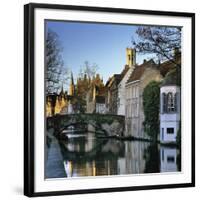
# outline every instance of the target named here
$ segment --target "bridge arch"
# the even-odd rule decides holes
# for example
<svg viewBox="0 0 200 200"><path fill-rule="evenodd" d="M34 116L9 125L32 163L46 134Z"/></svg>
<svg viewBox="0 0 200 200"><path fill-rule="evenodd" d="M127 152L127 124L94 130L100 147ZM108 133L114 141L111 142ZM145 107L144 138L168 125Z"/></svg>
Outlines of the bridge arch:
<svg viewBox="0 0 200 200"><path fill-rule="evenodd" d="M123 135L125 127L125 117L121 115L117 115L97 114L93 114L87 113L85 114L71 114L61 115L57 115L50 117L47 118L47 129L52 128L54 128L55 135L58 135L62 132L60 131L65 129L71 125L76 124L91 125L96 128L94 129L101 130L102 130L105 135L108 136L119 135Z"/></svg>
<svg viewBox="0 0 200 200"><path fill-rule="evenodd" d="M81 122L69 123L60 128L61 129L57 131L59 132L57 133L62 134L62 132L68 128L68 127L73 126L77 127L77 125L82 125L87 126L87 130L84 130L88 132L92 132L91 129L90 131L88 126L91 125L93 128L101 130L97 132L102 132L105 136L106 135L106 131L97 126L93 123L89 121L90 122ZM98 131L94 131L96 132Z"/></svg>

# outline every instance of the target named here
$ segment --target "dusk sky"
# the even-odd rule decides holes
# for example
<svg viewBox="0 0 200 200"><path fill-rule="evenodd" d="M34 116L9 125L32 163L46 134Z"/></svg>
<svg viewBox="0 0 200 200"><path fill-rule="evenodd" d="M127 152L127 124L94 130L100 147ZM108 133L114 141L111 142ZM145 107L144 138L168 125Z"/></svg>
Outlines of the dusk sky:
<svg viewBox="0 0 200 200"><path fill-rule="evenodd" d="M133 36L137 41L137 37L135 33L137 26L131 25L127 25L92 23L86 23L55 21L48 21L46 24L47 31L50 27L50 29L58 34L63 50L62 54L64 62L64 66L68 68L73 72L75 81L80 70L81 66L83 66L85 61L89 61L90 65L94 63L98 65L98 69L97 73L103 76L104 84L108 79L108 78L114 74L119 73L123 70L124 66L126 63L126 47L132 47L132 40ZM143 62L144 56L137 55L136 60L139 64Z"/></svg>

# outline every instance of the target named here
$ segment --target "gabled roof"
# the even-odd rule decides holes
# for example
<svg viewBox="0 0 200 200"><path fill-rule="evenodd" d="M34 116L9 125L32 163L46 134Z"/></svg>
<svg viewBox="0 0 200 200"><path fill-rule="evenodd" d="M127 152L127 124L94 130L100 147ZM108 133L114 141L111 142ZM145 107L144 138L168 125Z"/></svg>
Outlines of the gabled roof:
<svg viewBox="0 0 200 200"><path fill-rule="evenodd" d="M128 71L129 70L129 66L127 65L126 65L125 66L120 75L121 75L120 80L122 80Z"/></svg>
<svg viewBox="0 0 200 200"><path fill-rule="evenodd" d="M129 70L129 66L127 65L125 65L125 66L121 73L119 74L115 74L111 77L110 77L106 83L107 88L112 82L116 81L117 86L119 83L124 77L128 71Z"/></svg>
<svg viewBox="0 0 200 200"><path fill-rule="evenodd" d="M153 59L148 60L150 61L145 61L143 64L139 65L136 66L129 78L127 82L128 83L138 80L140 80L140 79L142 76L144 72L147 67L155 67L157 66L153 60Z"/></svg>
<svg viewBox="0 0 200 200"><path fill-rule="evenodd" d="M121 79L121 74L115 74L111 77L110 77L106 83L106 87L110 87L111 84L112 86L112 84L115 80L117 85L120 81Z"/></svg>

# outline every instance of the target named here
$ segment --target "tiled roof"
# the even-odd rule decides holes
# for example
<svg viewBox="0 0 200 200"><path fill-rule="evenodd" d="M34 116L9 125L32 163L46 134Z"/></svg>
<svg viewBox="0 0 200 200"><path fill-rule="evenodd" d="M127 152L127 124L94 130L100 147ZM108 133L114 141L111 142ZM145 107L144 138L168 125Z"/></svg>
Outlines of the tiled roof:
<svg viewBox="0 0 200 200"><path fill-rule="evenodd" d="M107 87L109 85L111 81L116 80L116 84L120 84L119 83L124 77L128 71L129 70L129 66L127 65L125 65L125 66L121 73L119 74L114 74L113 76L109 78L106 84Z"/></svg>
<svg viewBox="0 0 200 200"><path fill-rule="evenodd" d="M162 83L162 86L175 85L177 85L178 81L177 77L178 78L177 70L175 69L174 69L172 70L168 73L167 74L164 79Z"/></svg>
<svg viewBox="0 0 200 200"><path fill-rule="evenodd" d="M175 64L176 63L172 63L174 62L167 60L169 61L166 61L161 64L160 65L160 72L163 77L171 70L176 67ZM177 62L176 60L177 64L179 64L180 66L181 62L181 54L179 54L177 58Z"/></svg>
<svg viewBox="0 0 200 200"><path fill-rule="evenodd" d="M137 65L130 76L127 82L128 83L138 80L140 80L140 79L144 72L147 67L153 67L153 66L155 67L156 65L154 61L152 60L154 59L149 59L151 60L147 61L140 65Z"/></svg>
<svg viewBox="0 0 200 200"><path fill-rule="evenodd" d="M115 74L111 77L110 77L106 83L106 87L108 87L113 80L116 80L117 85L120 81L121 79L121 74Z"/></svg>
<svg viewBox="0 0 200 200"><path fill-rule="evenodd" d="M120 75L121 75L120 79L122 80L128 71L129 70L129 66L127 65L125 65L125 66Z"/></svg>
<svg viewBox="0 0 200 200"><path fill-rule="evenodd" d="M105 87L96 87L98 94L98 96L104 96L106 94L107 88Z"/></svg>

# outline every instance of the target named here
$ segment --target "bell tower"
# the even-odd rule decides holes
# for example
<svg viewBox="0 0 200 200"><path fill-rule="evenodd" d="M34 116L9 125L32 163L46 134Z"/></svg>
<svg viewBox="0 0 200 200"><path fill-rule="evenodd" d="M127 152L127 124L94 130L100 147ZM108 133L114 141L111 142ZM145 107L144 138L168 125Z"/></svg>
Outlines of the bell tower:
<svg viewBox="0 0 200 200"><path fill-rule="evenodd" d="M135 49L131 48L126 48L126 64L130 67L135 65L136 63L136 53Z"/></svg>

